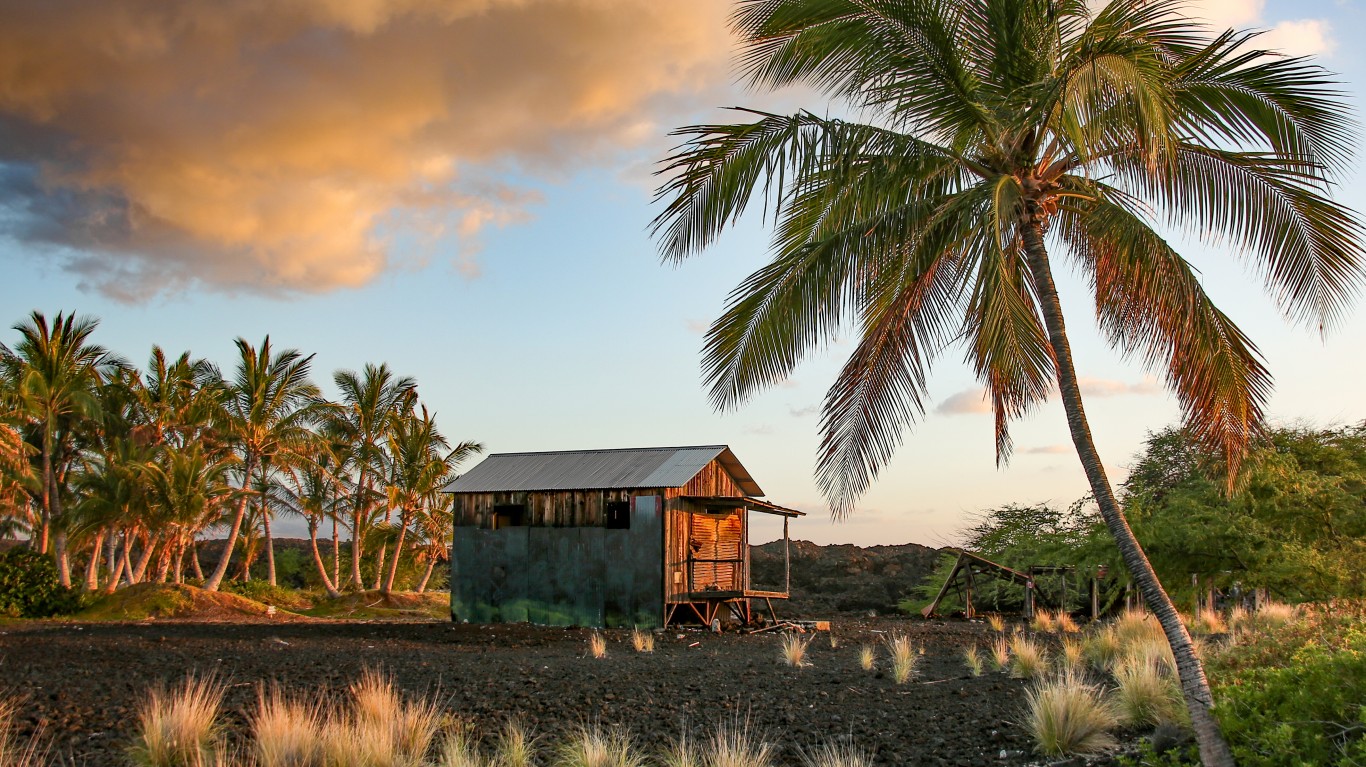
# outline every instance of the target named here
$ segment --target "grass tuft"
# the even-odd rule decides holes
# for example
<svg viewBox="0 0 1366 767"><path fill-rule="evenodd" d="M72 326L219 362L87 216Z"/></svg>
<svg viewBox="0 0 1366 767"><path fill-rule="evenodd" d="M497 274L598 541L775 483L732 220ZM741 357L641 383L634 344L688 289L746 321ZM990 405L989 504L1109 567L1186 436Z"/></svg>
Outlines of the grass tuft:
<svg viewBox="0 0 1366 767"><path fill-rule="evenodd" d="M785 665L796 668L801 668L810 665L806 660L806 654L811 639L794 633L783 634L780 643L780 659Z"/></svg>
<svg viewBox="0 0 1366 767"><path fill-rule="evenodd" d="M876 668L876 649L871 645L866 644L860 647L859 656L860 667L865 671L870 672Z"/></svg>
<svg viewBox="0 0 1366 767"><path fill-rule="evenodd" d="M987 617L987 622L991 629L999 633L1004 633L1006 629L1005 620L1000 614L989 614Z"/></svg>
<svg viewBox="0 0 1366 767"><path fill-rule="evenodd" d="M1026 694L1027 725L1034 739L1036 750L1050 756L1095 754L1114 746L1116 742L1110 732L1118 726L1118 717L1099 689L1086 683L1079 674L1065 673L1036 683Z"/></svg>
<svg viewBox="0 0 1366 767"><path fill-rule="evenodd" d="M605 636L601 632L595 631L590 635L589 642L589 652L590 656L596 659L604 659L607 655L607 645Z"/></svg>
<svg viewBox="0 0 1366 767"><path fill-rule="evenodd" d="M704 757L705 767L773 767L773 751L770 744L757 740L747 724L736 724L718 726L706 745Z"/></svg>
<svg viewBox="0 0 1366 767"><path fill-rule="evenodd" d="M638 653L653 653L655 648L655 638L652 632L638 628L634 628L632 632L632 645L634 650Z"/></svg>
<svg viewBox="0 0 1366 767"><path fill-rule="evenodd" d="M827 744L818 747L811 751L803 754L803 762L806 767L871 767L872 763L871 757L868 753L849 744L840 745Z"/></svg>
<svg viewBox="0 0 1366 767"><path fill-rule="evenodd" d="M990 646L990 656L993 668L998 671L1003 671L1008 668L1010 661L1010 646L1009 641L1004 635L995 637Z"/></svg>
<svg viewBox="0 0 1366 767"><path fill-rule="evenodd" d="M1074 669L1081 670L1085 664L1085 648L1084 643L1066 635L1061 641L1062 660L1064 668L1070 670Z"/></svg>
<svg viewBox="0 0 1366 767"><path fill-rule="evenodd" d="M139 712L137 734L130 753L133 763L142 767L202 767L215 763L219 730L218 716L225 688L212 677L198 678L190 676L179 687L171 690L154 689Z"/></svg>
<svg viewBox="0 0 1366 767"><path fill-rule="evenodd" d="M984 668L984 662L976 645L971 645L964 649L963 654L964 663L971 676L978 677L982 675Z"/></svg>
<svg viewBox="0 0 1366 767"><path fill-rule="evenodd" d="M0 699L0 764L4 767L39 767L45 763L47 754L36 734L23 742L18 739L16 731L16 718L18 714L18 703L11 699Z"/></svg>
<svg viewBox="0 0 1366 767"><path fill-rule="evenodd" d="M323 718L319 706L287 697L278 686L273 685L268 689L263 687L258 690L257 708L249 718L253 739L257 767L311 767L322 764L325 743Z"/></svg>
<svg viewBox="0 0 1366 767"><path fill-rule="evenodd" d="M1120 657L1123 650L1117 633L1112 625L1108 625L1091 633L1084 641L1083 652L1090 665L1098 671L1108 672Z"/></svg>
<svg viewBox="0 0 1366 767"><path fill-rule="evenodd" d="M488 763L483 759L474 743L466 726L457 726L447 730L438 750L437 757L434 767L488 767Z"/></svg>
<svg viewBox="0 0 1366 767"><path fill-rule="evenodd" d="M901 634L894 634L886 639L887 648L890 656L892 675L896 684L903 684L907 682L914 676L920 655L913 646L909 637Z"/></svg>
<svg viewBox="0 0 1366 767"><path fill-rule="evenodd" d="M555 764L559 767L643 767L645 760L630 737L620 729L605 729L600 726L582 726L557 748Z"/></svg>
<svg viewBox="0 0 1366 767"><path fill-rule="evenodd" d="M536 761L539 749L538 739L532 736L520 722L512 720L504 726L496 740L494 762L497 767L531 767Z"/></svg>
<svg viewBox="0 0 1366 767"><path fill-rule="evenodd" d="M1032 679L1043 676L1048 671L1048 661L1046 652L1042 646L1022 634L1018 634L1011 638L1009 645L1010 655L1010 675L1015 678Z"/></svg>
<svg viewBox="0 0 1366 767"><path fill-rule="evenodd" d="M1052 633L1056 631L1057 627L1056 621L1053 613L1039 608L1035 613L1030 623L1031 629L1037 632L1044 633Z"/></svg>
<svg viewBox="0 0 1366 767"><path fill-rule="evenodd" d="M1119 664L1114 671L1116 686L1111 695L1115 710L1123 723L1131 726L1154 725L1166 723L1182 723L1186 711L1177 680L1154 658L1133 658Z"/></svg>
<svg viewBox="0 0 1366 767"><path fill-rule="evenodd" d="M1057 631L1064 634L1071 634L1080 632L1080 628L1071 614L1060 609L1056 614L1054 619Z"/></svg>
<svg viewBox="0 0 1366 767"><path fill-rule="evenodd" d="M705 763L704 757L694 748L685 731L677 738L670 741L668 745L658 756L659 767L704 767Z"/></svg>

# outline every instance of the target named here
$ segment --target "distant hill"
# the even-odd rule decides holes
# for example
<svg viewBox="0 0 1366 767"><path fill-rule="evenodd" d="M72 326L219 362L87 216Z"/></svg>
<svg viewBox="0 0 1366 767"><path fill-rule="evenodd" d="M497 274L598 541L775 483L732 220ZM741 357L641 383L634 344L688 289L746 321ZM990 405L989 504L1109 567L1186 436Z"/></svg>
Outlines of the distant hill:
<svg viewBox="0 0 1366 767"><path fill-rule="evenodd" d="M791 598L785 608L779 605L779 617L818 617L839 612L863 612L874 609L879 613L891 613L934 569L940 555L939 550L917 544L890 545L865 547L850 545L819 545L806 541L791 541ZM781 541L751 547L751 577L755 588L781 588L783 581L783 545Z"/></svg>

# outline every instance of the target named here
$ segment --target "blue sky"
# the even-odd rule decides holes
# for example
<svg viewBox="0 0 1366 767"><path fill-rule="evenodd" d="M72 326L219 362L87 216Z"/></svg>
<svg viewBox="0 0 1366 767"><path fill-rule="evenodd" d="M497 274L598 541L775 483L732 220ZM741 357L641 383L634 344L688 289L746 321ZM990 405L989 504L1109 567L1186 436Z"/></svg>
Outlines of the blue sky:
<svg viewBox="0 0 1366 767"><path fill-rule="evenodd" d="M76 311L101 318L96 340L141 364L153 343L229 364L237 335L316 353L316 377L327 389L332 371L382 361L415 378L448 435L504 451L727 443L776 502L810 511L793 534L822 543L948 543L975 512L1005 502L1070 502L1086 491L1058 406L1049 405L1015 427L1016 457L1004 470L995 467L990 414L983 411L971 373L951 350L931 379L935 404L849 520L831 522L811 477L818 439L816 408L849 346L839 343L806 362L790 380L735 412L713 413L699 381L701 334L739 280L766 261L766 234L760 220L746 220L706 254L678 267L661 265L649 233L652 164L669 147L668 128L718 117L712 107L734 104L825 109L811 94L747 95L730 82L724 3L641 0L485 0L439 4L358 1L310 4L305 18L260 19L209 5L133 3L118 11L73 1L13 15L0 36L0 303L7 325L31 311ZM1287 325L1251 275L1226 251L1184 239L1182 249L1202 271L1206 287L1261 347L1276 378L1272 418L1325 424L1360 420L1366 309L1359 307L1328 337ZM1153 377L1105 347L1095 335L1083 283L1063 274L1061 284L1096 441L1118 480L1147 432L1175 422L1179 409ZM1209 0L1195 10L1225 23L1263 27L1286 50L1315 53L1344 79L1359 113L1366 68L1355 42L1366 30L1359 2ZM1366 209L1359 169L1344 182L1340 199Z"/></svg>

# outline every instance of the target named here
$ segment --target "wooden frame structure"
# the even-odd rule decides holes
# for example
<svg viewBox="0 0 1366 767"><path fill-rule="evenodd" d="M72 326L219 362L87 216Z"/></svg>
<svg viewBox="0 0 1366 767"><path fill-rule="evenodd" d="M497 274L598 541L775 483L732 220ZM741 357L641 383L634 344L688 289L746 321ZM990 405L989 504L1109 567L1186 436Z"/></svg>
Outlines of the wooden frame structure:
<svg viewBox="0 0 1366 767"><path fill-rule="evenodd" d="M921 611L923 617L928 617L934 614L940 604L951 588L959 589L959 594L963 597L966 617L971 618L976 614L973 603L974 579L976 575L984 575L1018 584L1026 588L1026 605L1028 611L1032 606L1033 578L1029 575L999 564L962 549L948 549L958 555L954 566L934 600ZM958 588L958 577L961 572L966 576L964 588Z"/></svg>

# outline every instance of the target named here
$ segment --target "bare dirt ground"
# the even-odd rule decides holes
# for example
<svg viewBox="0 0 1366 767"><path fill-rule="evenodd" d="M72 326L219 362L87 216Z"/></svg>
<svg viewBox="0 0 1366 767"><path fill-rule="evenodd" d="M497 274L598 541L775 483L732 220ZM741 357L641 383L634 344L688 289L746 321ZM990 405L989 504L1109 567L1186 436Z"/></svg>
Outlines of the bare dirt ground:
<svg viewBox="0 0 1366 767"><path fill-rule="evenodd" d="M188 674L213 674L230 685L225 709L240 734L258 683L276 681L289 690L341 692L367 666L384 670L410 695L430 695L489 734L513 716L551 738L585 722L626 726L647 747L661 746L684 728L701 735L719 724L748 720L752 729L776 747L780 764L799 764L801 749L845 739L872 753L879 765L1015 765L1040 763L1020 725L1025 685L998 672L972 679L965 670L959 653L971 642L986 643L989 630L968 623L879 620L835 623L836 648L822 632L810 644L810 667L795 670L778 663L778 636L722 634L672 630L660 634L653 655L635 654L626 631L608 631L609 656L599 660L587 656L588 630L430 623L297 622L263 623L41 623L0 626L0 692L21 696L21 728L45 730L63 762L76 765L122 765L140 704L154 685L177 683ZM893 630L905 632L926 651L917 678L900 687L886 674L865 672L858 666L859 645L876 642Z"/></svg>

